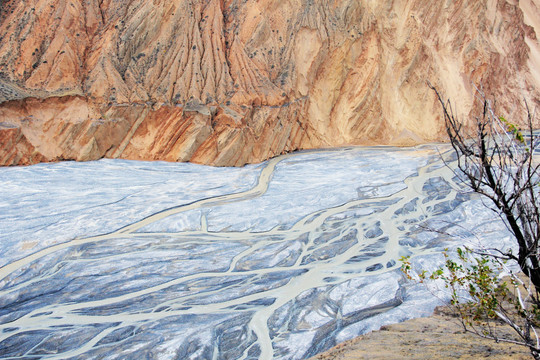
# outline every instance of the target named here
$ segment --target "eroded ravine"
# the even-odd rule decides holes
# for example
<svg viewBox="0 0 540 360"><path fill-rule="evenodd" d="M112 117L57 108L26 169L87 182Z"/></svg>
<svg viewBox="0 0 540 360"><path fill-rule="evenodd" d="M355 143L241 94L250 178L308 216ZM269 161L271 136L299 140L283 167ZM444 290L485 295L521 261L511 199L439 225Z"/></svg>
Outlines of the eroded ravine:
<svg viewBox="0 0 540 360"><path fill-rule="evenodd" d="M149 358L256 359L300 359L313 355L339 342L384 324L430 313L438 301L421 288L407 283L399 271L401 255L413 255L429 267L437 263L441 249L475 241L477 237L500 241L505 239L483 230L489 221L491 231L504 231L502 226L493 227L493 215L475 198L471 198L455 180L455 174L442 163L436 146L425 146L415 149L375 148L357 148L294 154L270 160L262 167L254 167L237 176L256 176L256 181L245 181L241 191L231 191L231 187L211 186L229 174L208 172L205 179L196 176L198 169L181 174L207 182L214 195L203 189L195 200L177 202L182 203L140 218L114 231L103 230L103 235L80 237L39 249L0 268L0 357L5 358L124 358L145 356ZM424 228L458 233L461 242L452 243L449 237ZM103 212L91 212L98 220L111 215ZM475 234L458 232L467 227L476 229ZM117 186L125 185L130 180L119 180ZM0 226L10 226L0 218ZM215 195L216 188L226 192Z"/></svg>

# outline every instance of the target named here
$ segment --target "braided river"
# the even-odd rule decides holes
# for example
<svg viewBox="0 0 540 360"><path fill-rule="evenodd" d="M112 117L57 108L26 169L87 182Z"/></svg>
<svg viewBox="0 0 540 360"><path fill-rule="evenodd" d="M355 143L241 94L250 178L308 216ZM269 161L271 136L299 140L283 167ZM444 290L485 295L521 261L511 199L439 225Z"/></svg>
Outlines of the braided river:
<svg viewBox="0 0 540 360"><path fill-rule="evenodd" d="M504 247L511 235L485 201L468 191L454 174L452 153L447 145L426 145L413 148L359 147L294 153L240 168L215 168L196 164L107 160L81 163L67 162L0 169L0 359L305 359L353 337L388 324L429 315L445 295L434 296L425 286L408 281L400 270L400 257L411 256L415 265L430 270L443 263L442 249L464 245Z"/></svg>

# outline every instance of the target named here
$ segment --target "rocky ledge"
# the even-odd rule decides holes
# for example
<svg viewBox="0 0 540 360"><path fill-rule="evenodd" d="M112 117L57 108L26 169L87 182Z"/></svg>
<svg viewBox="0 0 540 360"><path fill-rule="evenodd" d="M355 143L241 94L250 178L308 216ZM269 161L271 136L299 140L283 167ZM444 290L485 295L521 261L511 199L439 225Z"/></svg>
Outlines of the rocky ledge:
<svg viewBox="0 0 540 360"><path fill-rule="evenodd" d="M413 319L402 323L386 326L379 330L348 341L338 345L326 352L315 356L310 360L344 360L373 359L377 360L394 359L449 359L474 359L485 358L501 360L511 359L518 360L528 360L532 358L528 350L524 347L506 343L498 343L464 332L462 327L457 318L453 317L445 307L439 307L431 317ZM498 331L505 331L508 335L513 336L506 327L500 327Z"/></svg>

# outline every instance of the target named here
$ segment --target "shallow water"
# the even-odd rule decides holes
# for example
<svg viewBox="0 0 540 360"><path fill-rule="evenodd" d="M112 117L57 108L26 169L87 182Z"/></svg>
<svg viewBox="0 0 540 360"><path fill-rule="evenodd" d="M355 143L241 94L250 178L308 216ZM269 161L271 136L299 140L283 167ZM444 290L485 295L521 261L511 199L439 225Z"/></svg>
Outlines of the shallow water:
<svg viewBox="0 0 540 360"><path fill-rule="evenodd" d="M352 148L300 153L279 157L259 165L240 168L213 168L199 165L113 160L79 163L72 162L0 169L0 357L16 359L124 359L128 358L171 359L303 359L350 338L389 323L429 314L440 301L426 290L405 280L400 271L399 257L410 255L426 269L441 263L441 249L460 245L479 246L480 242L501 247L509 239L505 227L477 196L468 193L441 159L441 153L451 164L451 154L446 146L429 146L413 148Z"/></svg>

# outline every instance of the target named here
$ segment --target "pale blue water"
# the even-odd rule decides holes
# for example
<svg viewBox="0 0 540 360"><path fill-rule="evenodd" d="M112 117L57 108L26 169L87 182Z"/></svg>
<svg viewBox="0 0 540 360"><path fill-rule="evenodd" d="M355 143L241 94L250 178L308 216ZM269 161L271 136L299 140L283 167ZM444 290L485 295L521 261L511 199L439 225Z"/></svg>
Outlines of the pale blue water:
<svg viewBox="0 0 540 360"><path fill-rule="evenodd" d="M503 246L509 235L494 214L456 182L453 172L441 163L439 153L449 149L430 145L408 149L386 148L355 148L297 153L245 168L215 168L191 164L110 160L82 163L70 162L0 169L0 358L19 359L304 359L350 338L386 324L430 314L439 301L424 288L406 281L399 269L399 257L413 254L416 263L431 269L441 262L440 250L464 244ZM446 231L453 236L428 231L425 227Z"/></svg>

